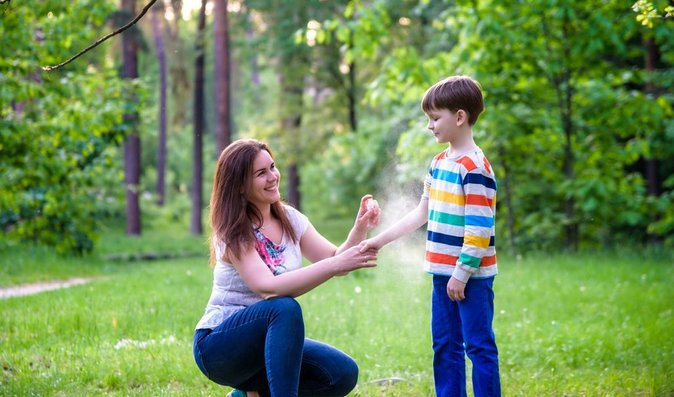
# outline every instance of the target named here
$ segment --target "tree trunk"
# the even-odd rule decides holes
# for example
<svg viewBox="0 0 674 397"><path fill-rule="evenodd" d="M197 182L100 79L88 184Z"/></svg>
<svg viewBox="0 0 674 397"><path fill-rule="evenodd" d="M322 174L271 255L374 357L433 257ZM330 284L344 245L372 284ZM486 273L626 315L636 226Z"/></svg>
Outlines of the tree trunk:
<svg viewBox="0 0 674 397"><path fill-rule="evenodd" d="M259 87L260 83L260 79L258 61L257 54L253 52L251 55L250 63L251 71L251 82L254 87ZM246 18L249 24L249 26L246 31L246 37L249 42L253 42L255 38L255 29L253 28L250 11L247 7ZM259 94L258 90L254 90L254 94L257 98Z"/></svg>
<svg viewBox="0 0 674 397"><path fill-rule="evenodd" d="M23 102L17 102L13 100L11 102L12 109L15 113L16 117L22 117L25 105L27 105ZM35 42L41 45L44 41L44 33L42 27L37 26L33 35L33 38ZM41 70L37 70L32 74L31 78L35 83L40 84L42 83L42 79Z"/></svg>
<svg viewBox="0 0 674 397"><path fill-rule="evenodd" d="M287 180L287 194L286 201L297 209L301 210L300 180L298 163L301 156L301 143L300 130L302 118L304 83L304 75L298 72L301 66L299 56L293 59L288 59L282 60L281 94L284 99L281 101L282 111L282 130L286 140L289 151L287 162L288 171Z"/></svg>
<svg viewBox="0 0 674 397"><path fill-rule="evenodd" d="M357 101L356 78L356 66L353 60L349 65L349 73L348 71L349 82L347 90L349 113L349 118L350 122L351 130L355 132L357 131ZM351 43L355 42L354 32L351 29Z"/></svg>
<svg viewBox="0 0 674 397"><path fill-rule="evenodd" d="M301 124L301 112L297 115L286 118L283 122L283 129L289 138L291 143L290 145L293 152L288 165L287 172L287 202L297 209L301 211L301 194L299 189L300 185L300 180L298 162L298 158L300 154L298 150L298 135Z"/></svg>
<svg viewBox="0 0 674 397"><path fill-rule="evenodd" d="M565 139L563 168L565 177L568 181L573 181L575 176L574 169L573 135L574 133L572 119L572 107L571 100L572 96L570 79L565 81L564 99L565 103L562 112L562 122ZM578 248L579 228L576 218L575 203L575 198L569 194L565 201L565 213L567 222L566 229L566 247L574 251Z"/></svg>
<svg viewBox="0 0 674 397"><path fill-rule="evenodd" d="M501 164L505 175L503 183L504 188L506 212L506 219L508 234L508 239L510 246L510 251L512 255L518 255L517 241L515 229L515 221L514 208L512 198L511 180L509 166L506 160L507 156L503 150L499 150L499 155L501 159Z"/></svg>
<svg viewBox="0 0 674 397"><path fill-rule="evenodd" d="M301 194L299 189L300 183L299 169L297 163L291 163L288 168L288 195L287 199L290 204L297 209L301 211Z"/></svg>
<svg viewBox="0 0 674 397"><path fill-rule="evenodd" d="M565 66L563 71L561 71L557 85L557 90L559 102L561 122L565 138L563 168L564 175L567 181L571 181L575 178L574 169L575 156L573 149L574 129L572 116L573 104L573 98L572 73L568 66ZM565 227L566 243L566 247L574 251L578 249L579 235L579 226L576 216L576 208L575 199L572 194L565 199L565 214L567 223ZM571 50L569 46L569 28L571 23L568 11L564 17L564 21L562 27L562 31L564 39L563 54L563 60L567 60L571 59Z"/></svg>
<svg viewBox="0 0 674 397"><path fill-rule="evenodd" d="M137 128L138 122L138 115L135 111L124 115L124 123L130 126L130 132L126 137L124 143L124 154L126 194L127 235L141 235L141 223L139 198L140 182L140 154L141 146ZM122 38L123 61L122 70L122 78L129 79L134 79L138 77L137 44L133 37L128 34L124 34ZM122 0L122 9L131 15L135 15L135 0Z"/></svg>
<svg viewBox="0 0 674 397"><path fill-rule="evenodd" d="M654 158L646 159L646 169L648 194L654 196L659 196L660 184L658 173L658 161ZM652 75L655 70L655 66L657 59L657 48L653 39L646 39L644 43L646 52L645 55L645 69L647 73ZM646 93L650 95L657 95L655 84L649 81L646 85Z"/></svg>
<svg viewBox="0 0 674 397"><path fill-rule="evenodd" d="M646 166L646 171L647 189L648 195L656 197L660 195L660 179L658 170L660 165L658 159L654 157L645 158ZM652 38L644 40L645 52L645 69L647 74L651 75L655 72L658 55L658 49L656 44ZM654 83L650 81L646 84L645 90L648 95L657 96L657 89ZM662 244L663 238L649 232L648 239L651 244L658 245ZM651 219L651 223L658 221L659 217L657 213L652 213Z"/></svg>
<svg viewBox="0 0 674 397"><path fill-rule="evenodd" d="M159 10L155 9L152 13L151 18L152 29L155 41L156 51L159 68L160 85L159 96L159 127L158 142L157 165L157 179L156 184L157 202L158 206L163 206L165 201L166 150L167 124L167 72L165 50L160 23L159 14L163 8L162 6Z"/></svg>
<svg viewBox="0 0 674 397"><path fill-rule="evenodd" d="M181 12L183 3L181 0L171 0L170 4L174 17L171 24L166 24L170 39L168 46L168 51L178 55L172 58L169 64L169 73L171 77L169 81L171 85L171 100L178 105L172 107L172 124L175 126L181 126L185 124L187 119L187 107L182 105L190 100L190 86L186 63L186 57L183 56L184 52L184 44L180 35Z"/></svg>
<svg viewBox="0 0 674 397"><path fill-rule="evenodd" d="M356 79L356 66L354 61L349 64L349 76L348 95L349 117L351 129L352 131L356 132L358 127L357 118L357 102Z"/></svg>
<svg viewBox="0 0 674 397"><path fill-rule="evenodd" d="M192 235L200 235L203 233L202 222L202 207L203 199L202 195L203 165L203 135L205 115L204 104L204 74L205 54L204 39L206 15L205 11L207 0L202 0L200 9L196 44L196 48L193 113L194 122L193 127L193 164L192 187L191 191L192 195L192 201L190 230Z"/></svg>
<svg viewBox="0 0 674 397"><path fill-rule="evenodd" d="M229 38L227 6L228 0L214 0L214 36L215 78L215 108L216 158L231 141L230 94Z"/></svg>
<svg viewBox="0 0 674 397"><path fill-rule="evenodd" d="M306 46L295 43L292 38L296 30L303 27L308 19L306 2L301 1L297 3L281 3L274 12L275 23L278 27L274 44L280 55L278 59L278 72L280 84L280 89L281 139L283 144L284 162L287 168L287 191L286 200L297 209L301 210L300 182L300 170L304 144L301 134L301 128L304 98L305 78L309 73L309 60Z"/></svg>

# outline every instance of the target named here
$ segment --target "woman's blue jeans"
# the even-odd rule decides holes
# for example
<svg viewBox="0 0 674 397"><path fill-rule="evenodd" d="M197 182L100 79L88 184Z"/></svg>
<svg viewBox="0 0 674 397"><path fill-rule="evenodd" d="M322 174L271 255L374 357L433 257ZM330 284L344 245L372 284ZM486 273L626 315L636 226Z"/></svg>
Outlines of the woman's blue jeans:
<svg viewBox="0 0 674 397"><path fill-rule="evenodd" d="M193 347L195 360L200 370L214 382L246 391L258 391L261 396L287 397L300 396L327 396L344 397L356 386L358 375L358 366L351 357L330 346L304 337L304 325L301 307L294 298L280 297L259 302L235 313L214 329L204 329L195 331Z"/></svg>
<svg viewBox="0 0 674 397"><path fill-rule="evenodd" d="M466 397L466 373L465 354L469 357L472 363L472 383L475 397L494 397L501 395L498 359L498 353L492 326L494 307L493 277L481 279L470 279L465 288L465 299L456 303L449 299L446 288L450 277L434 275L433 280L432 307L431 323L434 355L433 361L436 397Z"/></svg>

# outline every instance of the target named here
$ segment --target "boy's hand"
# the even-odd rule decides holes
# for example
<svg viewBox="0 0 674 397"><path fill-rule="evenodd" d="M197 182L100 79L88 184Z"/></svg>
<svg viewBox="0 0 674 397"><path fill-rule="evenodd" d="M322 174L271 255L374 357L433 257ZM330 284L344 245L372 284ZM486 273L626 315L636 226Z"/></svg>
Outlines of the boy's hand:
<svg viewBox="0 0 674 397"><path fill-rule="evenodd" d="M358 246L361 253L365 252L369 250L373 250L377 251L381 248L381 244L379 244L376 240L376 238L370 238L372 239L367 239L362 241Z"/></svg>
<svg viewBox="0 0 674 397"><path fill-rule="evenodd" d="M457 302L465 299L465 295L464 292L466 284L453 277L451 277L447 285L447 293L450 299L451 300Z"/></svg>

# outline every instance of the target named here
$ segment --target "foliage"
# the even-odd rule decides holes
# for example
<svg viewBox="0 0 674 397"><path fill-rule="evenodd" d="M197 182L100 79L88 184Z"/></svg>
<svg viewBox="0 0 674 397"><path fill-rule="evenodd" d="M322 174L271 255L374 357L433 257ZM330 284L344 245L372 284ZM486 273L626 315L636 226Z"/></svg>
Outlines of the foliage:
<svg viewBox="0 0 674 397"><path fill-rule="evenodd" d="M354 204L363 193L414 195L431 157L442 149L427 133L419 102L427 86L450 74L471 74L483 84L487 108L475 129L476 139L495 166L499 187L497 226L501 242L519 250L564 248L566 226L578 226L581 248L660 240L671 246L674 227L674 129L671 88L674 84L674 41L665 2L638 1L632 6L614 0L595 4L579 1L464 1L364 0L280 2L276 0L257 0L233 4L230 11L233 137L251 136L270 141L282 170L295 163L300 170L303 207L308 213L326 218L352 214ZM28 239L78 251L90 250L103 215L117 223L124 217L121 155L117 149L127 129L120 119L132 94L144 96L135 109L141 115L143 219L184 223L191 176L190 73L193 69L195 18L167 20L171 95L169 102L167 209L152 207L156 168L156 98L148 93L157 85L157 65L153 57L140 56L140 80L129 86L118 81L111 62L120 40L111 40L55 74L38 73L39 66L57 63L100 36L115 4L80 0L66 4L50 0L5 3L2 7L0 62L0 223L5 237ZM212 45L206 44L206 158L215 159L210 131L214 107ZM656 51L653 65L647 72L643 58L651 41ZM648 165L657 169L656 179L649 182ZM293 113L299 128L283 123ZM143 18L135 34L150 29ZM205 176L204 193L209 192L210 177ZM288 95L288 80L298 91ZM564 170L565 160L573 164L570 171Z"/></svg>
<svg viewBox="0 0 674 397"><path fill-rule="evenodd" d="M117 78L115 70L106 63L103 52L95 51L83 58L89 61L74 63L61 71L50 73L40 72L40 66L52 64L95 39L112 8L104 2L82 0L77 2L33 1L12 3L5 10L0 22L0 34L5 45L0 46L0 108L1 120L0 166L3 176L0 181L0 228L9 237L31 240L57 247L58 252L72 251L81 253L92 249L101 217L115 207L118 200L121 177L116 148L126 131L121 117L128 97L135 88L122 85Z"/></svg>
<svg viewBox="0 0 674 397"><path fill-rule="evenodd" d="M368 193L377 193L379 176L384 172L393 154L391 150L394 146L398 136L394 119L385 122L371 117L362 117L358 135L344 131L336 133L320 146L312 162L306 162L302 170L303 188L303 196L308 198L303 209L309 214L323 219L335 217L350 217L356 213L361 196Z"/></svg>
<svg viewBox="0 0 674 397"><path fill-rule="evenodd" d="M384 11L378 22L362 21L367 26L406 20L408 42L401 43L392 32L404 31L404 27L382 29L388 33L377 41L376 51L362 50L360 56L375 57L382 67L365 94L368 104L386 109L417 106L426 87L450 74L470 74L483 84L487 107L475 130L476 138L495 166L500 187L498 229L510 235L509 241L523 248L559 247L567 225L578 225L582 245L595 246L635 240L645 242L651 233L664 237L671 228L670 187L663 185L664 192L658 197L651 196L646 187L645 161L658 160L661 182L670 174L674 156L674 141L670 135L673 97L661 88L672 85L672 32L665 23L645 32L634 19L625 18L631 11L618 1L596 5L580 1L566 2L423 2L412 6L396 1L378 0L374 9ZM409 112L409 129L400 136L397 150L402 164L408 164L400 175L417 180L432 155L443 149L423 137L423 114ZM662 54L654 72L643 72L643 38L652 38ZM660 87L650 94L646 88L649 84ZM357 18L348 25L352 29L359 27ZM567 160L571 165L570 171L564 170ZM362 2L349 3L364 8ZM427 40L411 40L420 36Z"/></svg>
<svg viewBox="0 0 674 397"><path fill-rule="evenodd" d="M666 100L655 98L635 89L645 86L645 75L639 72L642 50L635 40L640 38L640 32L633 20L621 18L627 11L619 4L607 3L599 7L582 2L567 2L555 8L546 9L543 2L526 4L482 2L476 9L467 8L452 14L456 25L460 19L467 33L476 28L480 36L466 34L466 39L454 50L456 63L466 61L475 66L475 75L484 84L489 107L481 127L490 132L484 145L496 153L496 164L508 161L517 206L513 206L515 222L523 220L519 235L527 245L558 241L555 231L560 225L579 224L583 244L592 245L631 240L638 234L645 240L645 231L651 219L651 209L646 206L647 196L644 179L634 167L640 159L654 157L653 147L669 141L655 138L664 130L673 112L671 98ZM568 138L573 155L573 174L563 173L563 148ZM534 194L519 195L520 186L526 189L533 180L542 185ZM575 217L569 218L562 205L570 197L575 201ZM538 228L546 212L552 230ZM671 45L671 38L660 41L664 49ZM568 117L571 124L570 132L564 124ZM513 115L511 108L526 112ZM673 153L670 149L664 158L672 158ZM545 35L536 35L542 25ZM550 208L541 210L541 202ZM489 52L492 47L503 49ZM625 109L617 114L613 109ZM520 165L517 159L527 159Z"/></svg>
<svg viewBox="0 0 674 397"><path fill-rule="evenodd" d="M633 12L637 13L636 20L644 26L651 28L654 26L653 19L668 18L674 17L674 6L668 5L663 8L664 14L663 16L651 1L645 0L639 0L632 5Z"/></svg>

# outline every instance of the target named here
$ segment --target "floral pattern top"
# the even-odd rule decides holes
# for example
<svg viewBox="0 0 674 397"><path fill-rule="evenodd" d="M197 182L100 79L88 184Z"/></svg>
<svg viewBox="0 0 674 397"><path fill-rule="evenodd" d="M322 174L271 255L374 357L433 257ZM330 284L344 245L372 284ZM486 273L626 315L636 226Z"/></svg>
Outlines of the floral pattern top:
<svg viewBox="0 0 674 397"><path fill-rule="evenodd" d="M263 260L274 276L284 273L287 269L285 265L285 257L284 253L286 248L285 243L277 244L272 241L259 230L261 229L255 229L254 232L256 239L256 243L255 247L262 260Z"/></svg>
<svg viewBox="0 0 674 397"><path fill-rule="evenodd" d="M261 296L250 290L232 264L224 260L223 256L226 246L213 235L216 258L216 264L213 270L213 285L211 295L203 315L195 329L213 329L234 313L246 307L263 300ZM288 235L284 235L281 244L275 244L260 232L255 231L256 249L260 256L274 274L293 271L301 268L303 263L300 242L291 240ZM284 205L286 213L296 235L301 238L310 224L305 215L290 206Z"/></svg>

